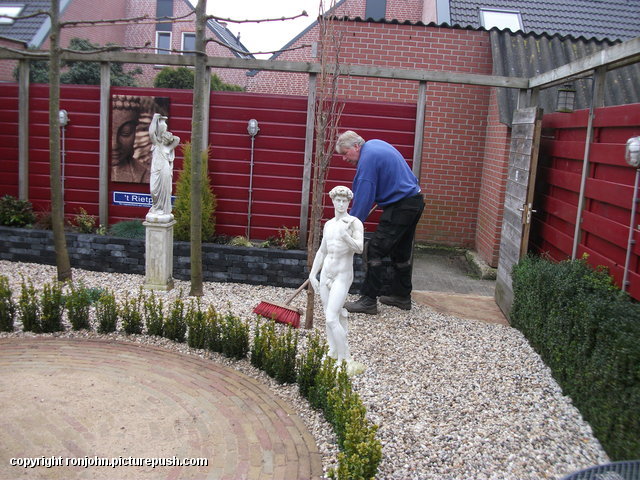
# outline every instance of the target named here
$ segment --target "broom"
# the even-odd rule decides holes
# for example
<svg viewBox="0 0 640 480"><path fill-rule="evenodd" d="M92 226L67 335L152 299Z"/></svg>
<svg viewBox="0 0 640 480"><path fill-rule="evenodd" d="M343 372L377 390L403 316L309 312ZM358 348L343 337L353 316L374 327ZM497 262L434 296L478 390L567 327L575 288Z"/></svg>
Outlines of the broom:
<svg viewBox="0 0 640 480"><path fill-rule="evenodd" d="M290 307L289 305L298 294L306 287L309 282L308 278L294 293L284 304L272 303L262 301L259 305L254 308L253 312L263 317L272 319L280 323L290 324L295 328L299 327L302 310L294 307ZM376 210L377 206L375 203L367 215L367 218Z"/></svg>
<svg viewBox="0 0 640 480"><path fill-rule="evenodd" d="M285 304L271 303L263 301L254 308L253 312L263 317L268 318L280 323L288 324L295 328L299 327L302 310L294 307L290 307L289 305L293 300L309 283L309 278L283 303Z"/></svg>

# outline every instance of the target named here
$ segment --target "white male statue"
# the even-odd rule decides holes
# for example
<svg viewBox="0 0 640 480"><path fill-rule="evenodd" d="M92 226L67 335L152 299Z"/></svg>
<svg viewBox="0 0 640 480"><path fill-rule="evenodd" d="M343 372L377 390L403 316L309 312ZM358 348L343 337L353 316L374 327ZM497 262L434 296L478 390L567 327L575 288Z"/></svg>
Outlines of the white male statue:
<svg viewBox="0 0 640 480"><path fill-rule="evenodd" d="M152 160L150 178L150 189L152 200L152 205L149 214L165 217L170 220L172 206L171 201L173 170L173 166L175 155L175 150L181 139L167 130L166 117L155 112L149 128L149 134L152 145Z"/></svg>
<svg viewBox="0 0 640 480"><path fill-rule="evenodd" d="M349 374L355 374L363 371L365 367L351 359L347 338L348 330L348 312L343 306L345 302L354 277L353 268L353 257L355 253L362 253L364 240L364 230L362 222L357 218L349 215L347 211L350 201L353 197L352 191L344 186L337 186L328 193L333 201L335 217L325 223L321 244L315 256L309 277L312 286L315 292L320 294L326 320L326 331L329 348L328 355L340 362L346 361ZM320 279L316 278L320 272Z"/></svg>

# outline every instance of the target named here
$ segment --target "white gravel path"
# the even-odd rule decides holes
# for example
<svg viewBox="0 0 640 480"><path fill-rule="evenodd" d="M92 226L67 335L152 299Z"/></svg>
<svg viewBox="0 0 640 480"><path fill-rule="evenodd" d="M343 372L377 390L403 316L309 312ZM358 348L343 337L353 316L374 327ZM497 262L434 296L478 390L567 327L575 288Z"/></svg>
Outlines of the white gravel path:
<svg viewBox="0 0 640 480"><path fill-rule="evenodd" d="M553 379L549 370L518 331L511 327L455 318L415 304L409 312L382 305L377 316L351 315L349 338L353 358L367 366L365 373L354 378L353 383L366 405L369 418L380 426L378 435L384 447L378 479L497 480L560 479L571 471L610 461L587 424ZM268 384L276 394L288 400L297 410L315 436L322 454L325 470L336 464L336 444L330 426L300 398L296 386L278 384L245 361L231 361L219 355L190 349L166 340L142 335L133 338L120 334L110 336L132 341L158 344L190 354L196 354L231 366ZM292 293L292 289L227 283L205 283L202 304L255 321L252 310L261 301L282 302ZM143 276L73 270L74 283L92 287L110 288L120 297L137 294L144 281ZM55 266L0 261L0 274L8 277L14 296L18 297L23 277L31 279L37 288L55 279ZM174 290L162 294L166 305L179 295L189 293L189 282L177 281ZM324 323L320 306L316 305L315 327L323 331ZM293 304L304 308L306 295L300 294ZM15 332L0 335L25 335L18 320ZM98 335L94 333L69 331L63 335ZM301 344L308 332L301 329Z"/></svg>

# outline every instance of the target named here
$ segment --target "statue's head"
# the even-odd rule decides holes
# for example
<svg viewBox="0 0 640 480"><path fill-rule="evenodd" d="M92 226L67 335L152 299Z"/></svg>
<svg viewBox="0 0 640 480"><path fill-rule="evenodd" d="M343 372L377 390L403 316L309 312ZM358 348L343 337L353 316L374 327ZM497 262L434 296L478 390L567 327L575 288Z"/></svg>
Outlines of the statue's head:
<svg viewBox="0 0 640 480"><path fill-rule="evenodd" d="M340 196L344 197L348 200L351 201L353 197L353 193L348 187L344 186L335 186L329 193L329 195L332 200L338 196Z"/></svg>

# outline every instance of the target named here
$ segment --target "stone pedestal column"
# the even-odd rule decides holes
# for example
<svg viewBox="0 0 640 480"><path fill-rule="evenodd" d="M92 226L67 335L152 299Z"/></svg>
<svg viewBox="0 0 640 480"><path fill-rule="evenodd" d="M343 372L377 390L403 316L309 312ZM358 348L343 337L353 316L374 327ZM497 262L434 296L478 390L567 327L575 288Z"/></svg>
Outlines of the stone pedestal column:
<svg viewBox="0 0 640 480"><path fill-rule="evenodd" d="M146 230L145 263L145 281L144 288L152 290L160 290L167 291L172 289L174 285L172 276L173 272L173 227L176 223L172 214L165 215L151 214L147 214L146 220L143 224Z"/></svg>

